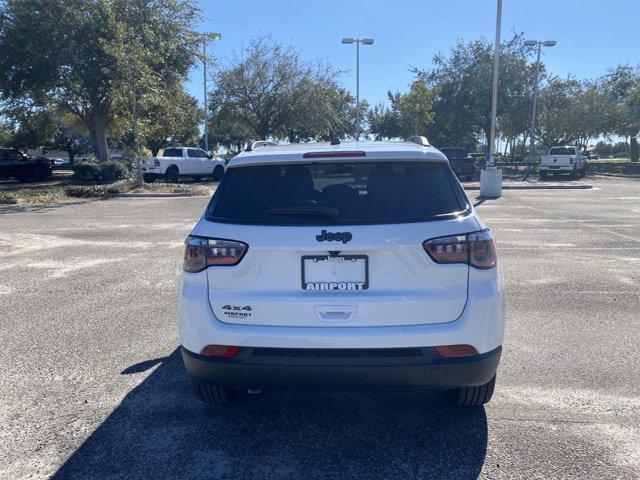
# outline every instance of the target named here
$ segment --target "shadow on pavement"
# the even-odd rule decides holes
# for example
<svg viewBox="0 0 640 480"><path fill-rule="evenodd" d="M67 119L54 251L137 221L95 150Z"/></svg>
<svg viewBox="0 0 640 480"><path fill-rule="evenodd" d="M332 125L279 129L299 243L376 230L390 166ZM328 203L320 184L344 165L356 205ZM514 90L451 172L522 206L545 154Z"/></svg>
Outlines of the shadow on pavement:
<svg viewBox="0 0 640 480"><path fill-rule="evenodd" d="M193 395L177 349L169 357L148 362L162 361L158 368L126 396L122 402L70 457L53 477L59 479L90 478L197 478L236 479L253 478L349 478L386 479L396 475L405 478L474 479L480 474L487 448L487 422L484 408L460 409L447 406L440 395L420 393L348 394L272 393L247 397L242 403L224 409L203 405ZM143 363L125 369L124 373L147 365Z"/></svg>
<svg viewBox="0 0 640 480"><path fill-rule="evenodd" d="M57 203L47 204L0 204L0 215L5 214L29 212L43 212L63 207L78 205L83 204L88 202L88 200L81 200L75 201Z"/></svg>

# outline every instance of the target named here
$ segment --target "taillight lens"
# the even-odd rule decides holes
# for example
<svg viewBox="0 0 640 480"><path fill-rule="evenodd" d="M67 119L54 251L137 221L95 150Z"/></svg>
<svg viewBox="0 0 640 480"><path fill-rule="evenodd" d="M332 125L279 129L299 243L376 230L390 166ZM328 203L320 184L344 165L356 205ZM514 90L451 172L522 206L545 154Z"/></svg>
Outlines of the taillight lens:
<svg viewBox="0 0 640 480"><path fill-rule="evenodd" d="M459 235L447 237L442 237L428 240L423 243L423 248L436 263L443 264L452 264L459 263L466 264L479 269L489 269L494 267L497 263L497 254L495 244L495 239L489 229L464 235Z"/></svg>
<svg viewBox="0 0 640 480"><path fill-rule="evenodd" d="M187 272L199 272L210 266L232 266L238 264L248 249L248 245L242 242L189 235L185 242L185 248L183 266L183 270Z"/></svg>
<svg viewBox="0 0 640 480"><path fill-rule="evenodd" d="M158 159L154 159L154 165L155 167L159 167L160 165L160 161Z"/></svg>

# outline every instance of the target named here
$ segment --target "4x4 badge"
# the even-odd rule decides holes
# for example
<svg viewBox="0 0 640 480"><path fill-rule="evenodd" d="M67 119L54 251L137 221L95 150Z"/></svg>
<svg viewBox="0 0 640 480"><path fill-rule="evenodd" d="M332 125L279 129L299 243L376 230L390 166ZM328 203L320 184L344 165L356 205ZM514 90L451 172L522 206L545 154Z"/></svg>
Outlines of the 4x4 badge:
<svg viewBox="0 0 640 480"><path fill-rule="evenodd" d="M352 234L349 232L327 232L324 228L319 235L316 235L316 240L320 242L327 241L331 242L332 241L341 241L344 245L352 239Z"/></svg>

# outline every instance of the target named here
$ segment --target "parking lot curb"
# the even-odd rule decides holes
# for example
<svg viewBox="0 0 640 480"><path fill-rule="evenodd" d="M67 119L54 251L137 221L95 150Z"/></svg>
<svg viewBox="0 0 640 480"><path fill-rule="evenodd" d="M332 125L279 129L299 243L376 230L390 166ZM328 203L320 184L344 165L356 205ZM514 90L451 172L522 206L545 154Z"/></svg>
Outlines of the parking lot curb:
<svg viewBox="0 0 640 480"><path fill-rule="evenodd" d="M135 193L133 194L119 194L114 196L114 198L188 198L192 197L209 196L207 195L199 195L179 193L148 193L150 194L142 193Z"/></svg>
<svg viewBox="0 0 640 480"><path fill-rule="evenodd" d="M503 186L502 189L505 190L577 190L592 189L594 185L588 184L582 185L519 185ZM480 186L466 186L462 185L465 190L480 190Z"/></svg>

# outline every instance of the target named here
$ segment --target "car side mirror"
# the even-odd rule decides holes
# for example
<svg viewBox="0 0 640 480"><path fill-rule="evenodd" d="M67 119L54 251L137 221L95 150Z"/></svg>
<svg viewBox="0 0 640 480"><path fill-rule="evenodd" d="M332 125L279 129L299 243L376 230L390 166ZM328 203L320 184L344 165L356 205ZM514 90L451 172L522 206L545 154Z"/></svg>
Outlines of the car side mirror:
<svg viewBox="0 0 640 480"><path fill-rule="evenodd" d="M207 158L212 159L213 157L213 155L209 153L207 154Z"/></svg>

